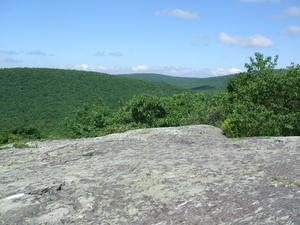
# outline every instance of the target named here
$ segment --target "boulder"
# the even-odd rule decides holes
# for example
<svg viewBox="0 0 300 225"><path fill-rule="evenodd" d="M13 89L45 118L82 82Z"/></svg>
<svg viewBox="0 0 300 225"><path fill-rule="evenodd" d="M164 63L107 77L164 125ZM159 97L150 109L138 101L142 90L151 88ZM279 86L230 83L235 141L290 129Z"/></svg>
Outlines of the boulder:
<svg viewBox="0 0 300 225"><path fill-rule="evenodd" d="M300 137L261 137L230 139L225 137L220 129L205 124L181 127L142 129L100 137L70 140L58 140L26 143L32 148L22 149L6 149L0 151L0 224L161 224L300 224Z"/></svg>

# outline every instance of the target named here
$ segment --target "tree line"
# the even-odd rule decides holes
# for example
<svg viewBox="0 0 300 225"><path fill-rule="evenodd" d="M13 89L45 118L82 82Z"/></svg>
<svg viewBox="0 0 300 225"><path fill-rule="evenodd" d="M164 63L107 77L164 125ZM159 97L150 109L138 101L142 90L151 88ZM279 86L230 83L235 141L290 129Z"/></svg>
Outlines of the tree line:
<svg viewBox="0 0 300 225"><path fill-rule="evenodd" d="M216 126L222 128L225 134L229 137L272 136L295 136L300 135L300 66L293 64L286 69L281 71L275 70L277 63L278 55L272 61L272 57L265 57L260 53L255 53L255 57L250 57L250 63L246 63L247 72L241 73L229 81L226 92L214 96L208 99L201 93L185 93L177 94L171 97L165 97L138 95L120 107L116 114L112 117L109 117L109 109L101 99L99 105L85 105L84 109L77 112L75 118L67 118L63 123L75 137L86 137L95 136L137 128L160 127L179 126L195 124L207 124Z"/></svg>
<svg viewBox="0 0 300 225"><path fill-rule="evenodd" d="M77 111L75 116L68 117L62 121L61 125L65 127L69 137L75 138L84 137L92 137L141 128L180 126L196 124L204 124L213 125L219 127L224 131L225 135L232 138L256 136L300 136L300 66L293 63L287 69L279 71L274 69L277 64L278 56L273 57L265 57L260 53L255 53L255 57L250 57L250 63L245 64L247 71L237 75L228 81L227 91L208 98L202 93L194 93L186 92L174 95L170 97L162 97L155 95L137 95L125 103L121 100L118 102L119 106L118 111L111 113L103 98L99 98L98 104L84 104L83 108ZM8 131L6 137L10 136Z"/></svg>

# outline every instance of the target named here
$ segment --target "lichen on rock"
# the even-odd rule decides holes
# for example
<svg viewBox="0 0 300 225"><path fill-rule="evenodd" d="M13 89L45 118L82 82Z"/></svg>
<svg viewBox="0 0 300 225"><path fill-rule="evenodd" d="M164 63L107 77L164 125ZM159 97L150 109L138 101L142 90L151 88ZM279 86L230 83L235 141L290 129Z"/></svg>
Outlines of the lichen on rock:
<svg viewBox="0 0 300 225"><path fill-rule="evenodd" d="M0 224L300 224L300 187L296 185L300 178L300 137L261 137L233 139L226 138L220 129L205 124L181 127L142 129L102 137L68 140L62 140L28 143L28 145L37 147L26 149L7 149L0 151ZM275 177L283 178L280 182Z"/></svg>

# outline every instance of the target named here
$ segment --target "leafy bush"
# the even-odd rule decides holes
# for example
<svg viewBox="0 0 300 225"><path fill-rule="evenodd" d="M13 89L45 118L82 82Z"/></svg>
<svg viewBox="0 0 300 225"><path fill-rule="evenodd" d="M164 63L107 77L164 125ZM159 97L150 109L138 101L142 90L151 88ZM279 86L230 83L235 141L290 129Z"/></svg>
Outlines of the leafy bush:
<svg viewBox="0 0 300 225"><path fill-rule="evenodd" d="M255 53L256 59L250 58L252 64L244 64L249 71L240 74L235 78L229 81L228 89L230 108L230 112L222 127L228 137L255 136L281 136L300 135L300 67L293 65L286 70L279 73L274 70L278 57L277 55L273 63L270 57L265 58L259 53Z"/></svg>
<svg viewBox="0 0 300 225"><path fill-rule="evenodd" d="M141 95L134 96L130 101L120 106L119 110L112 116L109 115L109 110L101 99L100 106L85 104L83 109L77 112L74 118L66 118L62 124L66 126L72 137L90 137L103 135L135 129L141 128L158 127L178 126L199 123L205 119L192 119L192 115L193 115L205 108L206 100L204 94L200 93L192 94L187 92L185 93L177 94L171 97L159 97L155 95L151 96ZM207 117L207 115L202 113L201 115ZM186 120L187 116L191 119ZM214 102L218 102L214 100L210 103Z"/></svg>
<svg viewBox="0 0 300 225"><path fill-rule="evenodd" d="M191 112L185 116L182 120L182 125L203 124L211 125L215 126L220 127L223 122L225 119L228 112L228 96L226 92L213 96L212 98L203 100L200 105L196 105L198 106L192 108Z"/></svg>
<svg viewBox="0 0 300 225"><path fill-rule="evenodd" d="M84 108L76 112L75 118L71 119L68 117L62 122L62 126L63 125L70 131L72 136L77 137L90 137L97 136L99 132L102 128L106 127L107 123L107 118L109 114L109 109L105 104L102 98L99 98L99 105L94 105L84 104Z"/></svg>
<svg viewBox="0 0 300 225"><path fill-rule="evenodd" d="M16 126L27 126L32 125L36 127L46 135L60 137L64 130L60 123L64 118L73 116L77 110L81 108L83 103L98 104L97 99L100 95L106 100L111 112L116 112L119 106L117 102L121 98L128 102L134 95L141 94L148 94L157 93L158 96L171 96L174 94L188 91L188 89L172 85L130 78L126 78L121 76L89 71L67 70L61 69L39 68L0 68L0 132Z"/></svg>
<svg viewBox="0 0 300 225"><path fill-rule="evenodd" d="M1 133L0 136L0 144L12 143L12 142L28 140L34 140L41 139L43 136L39 130L35 127L31 126L18 126L20 127L15 127Z"/></svg>
<svg viewBox="0 0 300 225"><path fill-rule="evenodd" d="M25 148L29 148L31 147L24 142L15 142L13 145L14 148L19 148L20 149Z"/></svg>
<svg viewBox="0 0 300 225"><path fill-rule="evenodd" d="M177 126L188 125L186 118L194 112L202 109L206 99L204 94L202 93L190 94L192 93L180 93L182 94L175 95L171 98L168 99L169 112L170 112L163 122L163 126ZM196 120L195 123L197 123Z"/></svg>
<svg viewBox="0 0 300 225"><path fill-rule="evenodd" d="M8 132L1 132L0 135L0 144L4 144L8 143L9 137L8 136Z"/></svg>
<svg viewBox="0 0 300 225"><path fill-rule="evenodd" d="M203 93L192 94L187 92L185 93L177 94L171 97L166 97L150 96L140 95L136 96L126 104L122 107L119 110L116 114L114 123L121 124L136 124L132 126L143 127L159 127L178 126L183 125L183 119L193 111L196 107L201 107L205 98Z"/></svg>
<svg viewBox="0 0 300 225"><path fill-rule="evenodd" d="M132 98L129 102L119 109L115 116L115 123L128 124L132 123L139 124L146 124L149 126L155 126L156 121L161 118L163 118L168 114L167 109L165 103L165 98L162 98L155 95L153 96L137 95Z"/></svg>
<svg viewBox="0 0 300 225"><path fill-rule="evenodd" d="M109 115L109 109L101 99L99 106L85 104L83 109L77 112L74 119L65 119L64 124L71 132L74 137L86 137L97 136L139 128L158 127L179 126L197 124L205 124L217 126L222 128L228 137L261 136L281 136L300 135L300 66L292 64L292 66L279 72L274 69L277 63L278 55L273 62L271 57L264 58L263 54L255 53L255 58L250 57L250 64L245 64L247 72L239 74L234 78L229 81L227 89L229 91L214 96L208 99L201 93L193 94L189 92L174 95L171 97L160 97L156 95L137 95L120 107L114 115Z"/></svg>

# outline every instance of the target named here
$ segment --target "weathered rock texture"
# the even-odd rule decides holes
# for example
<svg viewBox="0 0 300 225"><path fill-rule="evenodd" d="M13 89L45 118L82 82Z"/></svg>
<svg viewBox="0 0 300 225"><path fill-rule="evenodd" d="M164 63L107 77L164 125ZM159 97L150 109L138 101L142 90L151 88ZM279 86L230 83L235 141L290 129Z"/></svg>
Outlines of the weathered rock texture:
<svg viewBox="0 0 300 225"><path fill-rule="evenodd" d="M225 137L220 129L210 126L200 125L183 127L146 129L130 131L125 133L87 139L49 141L28 143L36 148L24 149L9 149L0 151L0 224L172 224L300 224L300 188L295 181L300 181L300 137L278 137L229 139Z"/></svg>

